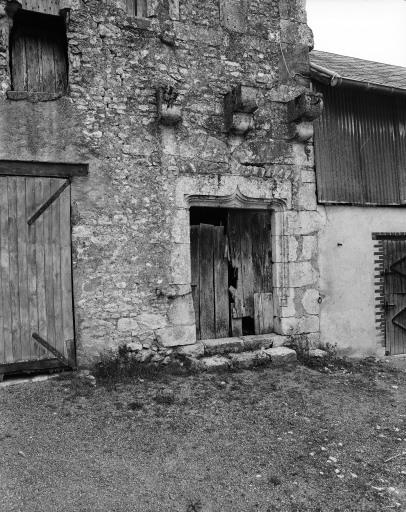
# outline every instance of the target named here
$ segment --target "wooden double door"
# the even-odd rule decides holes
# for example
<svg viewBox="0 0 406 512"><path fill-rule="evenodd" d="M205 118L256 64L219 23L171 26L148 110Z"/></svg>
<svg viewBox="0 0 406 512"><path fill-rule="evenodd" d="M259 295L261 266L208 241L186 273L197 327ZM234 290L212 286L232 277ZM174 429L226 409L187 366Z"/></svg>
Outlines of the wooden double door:
<svg viewBox="0 0 406 512"><path fill-rule="evenodd" d="M71 262L70 189L70 181L63 178L24 177L0 177L0 374L25 369L37 369L71 364L74 359L74 335Z"/></svg>
<svg viewBox="0 0 406 512"><path fill-rule="evenodd" d="M406 353L406 238L382 239L384 256L384 300L385 322L386 351L391 355L402 354Z"/></svg>
<svg viewBox="0 0 406 512"><path fill-rule="evenodd" d="M219 213L218 222L215 215L201 216L202 222L191 225L191 246L192 286L198 339L206 339L255 334L271 333L273 328L272 260L270 214L268 211L231 210Z"/></svg>

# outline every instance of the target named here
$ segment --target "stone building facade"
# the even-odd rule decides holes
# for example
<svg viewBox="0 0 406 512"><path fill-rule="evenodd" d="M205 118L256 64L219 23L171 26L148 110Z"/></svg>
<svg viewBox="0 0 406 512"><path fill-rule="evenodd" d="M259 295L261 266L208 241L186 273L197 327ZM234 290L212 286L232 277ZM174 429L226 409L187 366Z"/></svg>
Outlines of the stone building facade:
<svg viewBox="0 0 406 512"><path fill-rule="evenodd" d="M57 7L66 27L67 87L61 94L22 93L13 87L10 35L20 10L37 9L28 1L0 1L0 158L12 167L14 162L88 164L88 173L71 178L71 222L73 295L76 349L79 364L85 364L106 349L129 343L141 352L154 347L161 351L196 343L196 328L191 285L190 208L254 209L268 212L271 226L274 333L290 335L304 334L313 342L319 338L317 235L321 218L317 211L311 135L311 114L305 104L309 102L308 55L313 36L306 23L304 0L149 0L140 3L130 15L126 0L49 0L50 9Z"/></svg>

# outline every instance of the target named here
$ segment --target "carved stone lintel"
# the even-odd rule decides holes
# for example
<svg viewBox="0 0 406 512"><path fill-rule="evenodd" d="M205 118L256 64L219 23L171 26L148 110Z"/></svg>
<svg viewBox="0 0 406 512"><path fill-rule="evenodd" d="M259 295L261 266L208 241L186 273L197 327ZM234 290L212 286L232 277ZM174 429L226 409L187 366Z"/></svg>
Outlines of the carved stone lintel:
<svg viewBox="0 0 406 512"><path fill-rule="evenodd" d="M278 198L271 198L249 197L242 193L238 186L232 194L224 196L213 196L209 195L205 196L197 195L187 195L185 198L189 206L215 207L246 209L272 210L277 211L284 211L286 208L286 200Z"/></svg>
<svg viewBox="0 0 406 512"><path fill-rule="evenodd" d="M306 91L288 103L288 122L312 121L320 117L323 109L323 96L321 93L317 93L310 91Z"/></svg>
<svg viewBox="0 0 406 512"><path fill-rule="evenodd" d="M172 86L163 86L158 88L157 93L157 101L158 113L159 121L163 124L167 126L174 126L182 121L182 113L180 107L174 104L178 96L178 94Z"/></svg>

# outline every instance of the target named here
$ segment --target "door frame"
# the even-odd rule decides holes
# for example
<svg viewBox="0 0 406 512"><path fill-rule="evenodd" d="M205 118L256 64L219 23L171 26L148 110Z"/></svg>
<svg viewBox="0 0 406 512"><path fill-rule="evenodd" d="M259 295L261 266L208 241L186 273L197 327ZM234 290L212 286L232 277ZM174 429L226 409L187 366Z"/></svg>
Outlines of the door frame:
<svg viewBox="0 0 406 512"><path fill-rule="evenodd" d="M188 231L190 237L190 208L195 207L214 208L265 211L269 212L271 223L273 263L272 265L273 285L274 313L274 327L273 332L276 334L283 333L281 322L282 314L282 308L288 306L289 292L289 278L288 243L286 233L286 213L287 207L285 199L258 197L249 197L242 193L238 186L233 193L225 196L190 194L184 194L184 198L188 216Z"/></svg>
<svg viewBox="0 0 406 512"><path fill-rule="evenodd" d="M82 163L49 162L10 160L0 159L0 177L26 177L33 178L37 177L50 178L63 178L69 180L69 187L71 186L73 178L79 176L88 176L88 163ZM62 363L58 358L50 357L50 358L18 362L0 364L0 381L4 374L23 373L31 373L46 370L55 370L66 368L66 364ZM75 317L73 266L72 241L72 227L70 223L69 227L70 235L72 295L73 335L73 347L70 355L69 368L75 369L77 360L77 351Z"/></svg>

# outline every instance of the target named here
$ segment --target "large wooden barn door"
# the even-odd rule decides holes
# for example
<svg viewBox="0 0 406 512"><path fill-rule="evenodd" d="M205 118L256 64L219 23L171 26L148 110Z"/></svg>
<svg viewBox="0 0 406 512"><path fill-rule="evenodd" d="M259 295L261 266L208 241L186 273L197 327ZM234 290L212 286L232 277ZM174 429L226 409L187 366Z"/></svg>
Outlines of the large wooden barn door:
<svg viewBox="0 0 406 512"><path fill-rule="evenodd" d="M74 357L74 341L71 264L70 205L70 183L68 179L29 177L1 177L0 198L0 374L20 368L33 369L71 364Z"/></svg>
<svg viewBox="0 0 406 512"><path fill-rule="evenodd" d="M191 226L191 242L192 286L198 339L207 339L250 334L262 334L272 332L273 328L272 261L269 212L258 212L246 210L229 210L224 217L224 225L218 225L203 223ZM213 219L213 213L209 216Z"/></svg>
<svg viewBox="0 0 406 512"><path fill-rule="evenodd" d="M384 256L384 287L385 299L384 306L385 310L386 350L392 355L401 354L406 353L406 240L398 239L383 240Z"/></svg>

